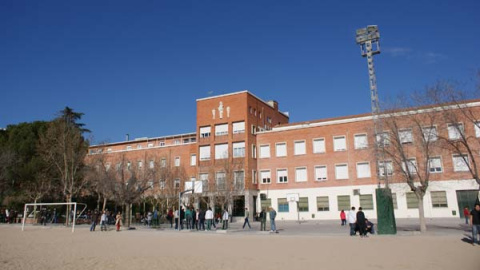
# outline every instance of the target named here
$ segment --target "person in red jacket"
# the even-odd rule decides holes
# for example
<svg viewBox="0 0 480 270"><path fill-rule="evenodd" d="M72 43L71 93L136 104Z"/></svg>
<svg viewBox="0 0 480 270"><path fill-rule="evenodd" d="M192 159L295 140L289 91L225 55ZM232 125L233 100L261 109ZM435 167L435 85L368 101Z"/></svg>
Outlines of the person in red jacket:
<svg viewBox="0 0 480 270"><path fill-rule="evenodd" d="M340 214L341 222L341 226L345 226L346 224L346 215L343 209L342 209Z"/></svg>
<svg viewBox="0 0 480 270"><path fill-rule="evenodd" d="M470 214L469 208L466 205L463 211L465 219L465 221L467 225L469 224Z"/></svg>

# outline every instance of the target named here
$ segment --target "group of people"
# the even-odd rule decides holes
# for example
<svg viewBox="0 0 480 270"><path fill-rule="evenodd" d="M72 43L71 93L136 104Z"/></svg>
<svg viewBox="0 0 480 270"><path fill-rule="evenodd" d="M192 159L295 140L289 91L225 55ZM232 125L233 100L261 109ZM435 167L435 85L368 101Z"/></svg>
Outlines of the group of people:
<svg viewBox="0 0 480 270"><path fill-rule="evenodd" d="M0 210L0 223L15 223L20 219L17 219L18 213L18 212L13 209L12 209L5 208Z"/></svg>
<svg viewBox="0 0 480 270"><path fill-rule="evenodd" d="M341 222L341 226L345 226L348 220L350 228L350 236L355 236L358 230L360 237L368 237L367 233L374 234L375 232L374 228L374 224L367 219L361 207L360 206L357 213L355 207L351 207L351 210L346 215L344 210L342 208L340 215Z"/></svg>
<svg viewBox="0 0 480 270"><path fill-rule="evenodd" d="M95 210L91 216L91 225L90 230L91 232L95 231L97 225L100 224L101 226L101 231L108 231L109 216L113 214L107 210L102 212L101 216L99 210ZM122 215L120 211L119 211L115 217L115 222L116 232L120 231L122 224Z"/></svg>

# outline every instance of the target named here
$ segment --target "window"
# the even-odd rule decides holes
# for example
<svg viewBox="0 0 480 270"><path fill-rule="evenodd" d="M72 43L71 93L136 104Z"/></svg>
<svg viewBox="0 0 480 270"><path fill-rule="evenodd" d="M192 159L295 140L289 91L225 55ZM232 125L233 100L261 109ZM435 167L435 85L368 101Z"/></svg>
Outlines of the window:
<svg viewBox="0 0 480 270"><path fill-rule="evenodd" d="M190 163L191 166L196 166L196 159L197 161L196 156L196 154L192 154L191 156Z"/></svg>
<svg viewBox="0 0 480 270"><path fill-rule="evenodd" d="M320 139L314 139L313 142L313 153L325 153L325 140L322 138L318 138Z"/></svg>
<svg viewBox="0 0 480 270"><path fill-rule="evenodd" d="M252 125L251 128L251 134L254 135L256 134L256 130L255 125Z"/></svg>
<svg viewBox="0 0 480 270"><path fill-rule="evenodd" d="M355 149L364 149L368 147L368 143L367 136L366 134L358 134L354 136L354 141Z"/></svg>
<svg viewBox="0 0 480 270"><path fill-rule="evenodd" d="M213 129L209 126L207 127L200 127L200 138L206 138L210 137L212 130Z"/></svg>
<svg viewBox="0 0 480 270"><path fill-rule="evenodd" d="M221 136L228 135L228 124L222 124L218 125L215 125L215 136Z"/></svg>
<svg viewBox="0 0 480 270"><path fill-rule="evenodd" d="M392 161L388 161L382 162L384 161L379 161L378 164L379 168L377 169L379 170L378 172L380 176L385 176L385 172L386 172L388 176L394 175L393 174L393 165Z"/></svg>
<svg viewBox="0 0 480 270"><path fill-rule="evenodd" d="M147 147L150 148L151 148L155 145L152 143L148 143Z"/></svg>
<svg viewBox="0 0 480 270"><path fill-rule="evenodd" d="M335 171L336 179L348 179L348 165L346 164L338 164L336 165L335 166Z"/></svg>
<svg viewBox="0 0 480 270"><path fill-rule="evenodd" d="M317 211L329 211L329 197L327 196L321 196L317 197Z"/></svg>
<svg viewBox="0 0 480 270"><path fill-rule="evenodd" d="M334 137L334 151L345 151L346 149L346 140L345 136L337 136L339 137Z"/></svg>
<svg viewBox="0 0 480 270"><path fill-rule="evenodd" d="M261 200L261 208L263 209L267 212L269 207L271 207L271 199L264 199L266 200Z"/></svg>
<svg viewBox="0 0 480 270"><path fill-rule="evenodd" d="M159 188L163 190L163 188L164 190L166 186L165 181L166 180L160 180L159 183Z"/></svg>
<svg viewBox="0 0 480 270"><path fill-rule="evenodd" d="M257 172L256 170L252 170L252 182L253 184L257 184Z"/></svg>
<svg viewBox="0 0 480 270"><path fill-rule="evenodd" d="M111 153L112 151L111 147L110 149L109 147L107 150L107 153Z"/></svg>
<svg viewBox="0 0 480 270"><path fill-rule="evenodd" d="M224 159L228 158L228 144L216 144L215 147L215 159Z"/></svg>
<svg viewBox="0 0 480 270"><path fill-rule="evenodd" d="M245 186L244 173L244 171L235 171L234 174L234 186L236 190L243 190Z"/></svg>
<svg viewBox="0 0 480 270"><path fill-rule="evenodd" d="M163 142L159 142L159 146L165 146L165 142L161 141Z"/></svg>
<svg viewBox="0 0 480 270"><path fill-rule="evenodd" d="M307 180L307 171L306 167L299 167L301 168L296 168L296 182L306 182Z"/></svg>
<svg viewBox="0 0 480 270"><path fill-rule="evenodd" d="M438 135L436 127L425 127L421 129L423 130L422 131L423 135L425 141L428 142L436 141L438 139Z"/></svg>
<svg viewBox="0 0 480 270"><path fill-rule="evenodd" d="M261 171L260 174L261 180L262 182L260 183L265 184L270 184L271 182L271 178L270 171Z"/></svg>
<svg viewBox="0 0 480 270"><path fill-rule="evenodd" d="M390 143L390 136L388 132L383 132L376 135L377 144L380 146L388 146Z"/></svg>
<svg viewBox="0 0 480 270"><path fill-rule="evenodd" d="M175 164L174 162L175 167L179 167L180 165L180 157L175 157Z"/></svg>
<svg viewBox="0 0 480 270"><path fill-rule="evenodd" d="M440 157L429 158L429 171L432 173L441 173L442 171L442 166Z"/></svg>
<svg viewBox="0 0 480 270"><path fill-rule="evenodd" d="M269 158L270 156L270 146L268 145L261 145L260 148L260 158Z"/></svg>
<svg viewBox="0 0 480 270"><path fill-rule="evenodd" d="M149 181L147 184L149 188L153 189L154 187L154 182L153 181Z"/></svg>
<svg viewBox="0 0 480 270"><path fill-rule="evenodd" d="M255 144L252 144L252 158L256 159L257 155L257 149Z"/></svg>
<svg viewBox="0 0 480 270"><path fill-rule="evenodd" d="M199 179L202 183L202 191L204 192L208 191L208 182L209 174L207 173L200 173L199 175Z"/></svg>
<svg viewBox="0 0 480 270"><path fill-rule="evenodd" d="M397 200L397 198L396 193L392 193L392 198L394 209L398 209Z"/></svg>
<svg viewBox="0 0 480 270"><path fill-rule="evenodd" d="M143 161L138 161L138 169L142 169L143 167Z"/></svg>
<svg viewBox="0 0 480 270"><path fill-rule="evenodd" d="M402 144L411 143L413 142L413 137L412 130L410 129L406 129L404 130L400 130L398 135L399 137L399 139Z"/></svg>
<svg viewBox="0 0 480 270"><path fill-rule="evenodd" d="M402 162L402 169L405 173L416 174L417 172L417 163L415 158L410 158L409 160L408 158L406 162ZM408 167L408 172L407 170Z"/></svg>
<svg viewBox="0 0 480 270"><path fill-rule="evenodd" d="M298 211L301 212L308 212L309 210L308 201L308 197L301 197L299 198L298 207Z"/></svg>
<svg viewBox="0 0 480 270"><path fill-rule="evenodd" d="M241 121L243 122L237 122L233 123L233 134L245 133L245 122Z"/></svg>
<svg viewBox="0 0 480 270"><path fill-rule="evenodd" d="M360 199L360 207L364 208L362 209L365 210L372 210L374 209L373 202L373 198L372 194L365 194L363 195L359 195Z"/></svg>
<svg viewBox="0 0 480 270"><path fill-rule="evenodd" d="M180 140L179 139L175 139L174 141L174 145L179 145L180 144Z"/></svg>
<svg viewBox="0 0 480 270"><path fill-rule="evenodd" d="M415 194L416 193L410 192L408 192L406 193L407 209L418 209L418 199Z"/></svg>
<svg viewBox="0 0 480 270"><path fill-rule="evenodd" d="M338 195L337 198L337 207L338 211L345 210L347 210L351 208L350 197L349 195Z"/></svg>
<svg viewBox="0 0 480 270"><path fill-rule="evenodd" d="M287 152L286 143L277 143L276 146L276 156L279 157L283 157L287 156Z"/></svg>
<svg viewBox="0 0 480 270"><path fill-rule="evenodd" d="M131 146L127 146L126 149L127 150L131 150L133 148Z"/></svg>
<svg viewBox="0 0 480 270"><path fill-rule="evenodd" d="M180 179L175 179L174 182L174 189L179 189L180 187Z"/></svg>
<svg viewBox="0 0 480 270"><path fill-rule="evenodd" d="M225 190L226 188L226 177L225 172L217 172L216 175L216 182L217 190Z"/></svg>
<svg viewBox="0 0 480 270"><path fill-rule="evenodd" d="M286 198L278 198L278 211L281 212L289 212L289 203Z"/></svg>
<svg viewBox="0 0 480 270"><path fill-rule="evenodd" d="M161 167L166 167L166 159L164 158L162 159L161 160Z"/></svg>
<svg viewBox="0 0 480 270"><path fill-rule="evenodd" d="M435 208L447 208L448 206L446 192L444 191L433 191L429 193L431 193L432 207Z"/></svg>
<svg viewBox="0 0 480 270"><path fill-rule="evenodd" d="M316 181L322 181L327 180L327 167L325 166L316 166L315 169L315 177Z"/></svg>
<svg viewBox="0 0 480 270"><path fill-rule="evenodd" d="M277 182L280 183L287 183L288 181L288 173L287 169L278 169L277 172Z"/></svg>
<svg viewBox="0 0 480 270"><path fill-rule="evenodd" d="M468 156L466 155L453 155L453 161L454 171L457 172L465 171L469 171L469 163Z"/></svg>
<svg viewBox="0 0 480 270"><path fill-rule="evenodd" d="M108 171L110 170L111 165L108 161L105 165L105 170Z"/></svg>
<svg viewBox="0 0 480 270"><path fill-rule="evenodd" d="M448 124L447 127L448 131L449 139L453 140L457 140L460 139L464 131L464 129L463 124L459 123L455 124Z"/></svg>
<svg viewBox="0 0 480 270"><path fill-rule="evenodd" d="M480 137L480 122L476 122L474 123L475 135L477 138Z"/></svg>
<svg viewBox="0 0 480 270"><path fill-rule="evenodd" d="M154 163L155 165L154 160L150 160L149 163L149 168L152 169L154 168Z"/></svg>
<svg viewBox="0 0 480 270"><path fill-rule="evenodd" d="M304 155L306 153L305 142L306 141L295 141L294 144L294 154L297 155Z"/></svg>
<svg viewBox="0 0 480 270"><path fill-rule="evenodd" d="M131 163L129 160L127 163L127 169L130 170L131 168Z"/></svg>
<svg viewBox="0 0 480 270"><path fill-rule="evenodd" d="M233 156L234 158L241 157L245 157L245 142L235 142L237 143L233 143Z"/></svg>
<svg viewBox="0 0 480 270"><path fill-rule="evenodd" d="M369 162L359 162L361 163L357 163L357 178L367 178L371 177L371 173L370 166Z"/></svg>
<svg viewBox="0 0 480 270"><path fill-rule="evenodd" d="M211 152L209 144L208 146L201 146L199 147L200 161L209 160L210 160L211 156Z"/></svg>
<svg viewBox="0 0 480 270"><path fill-rule="evenodd" d="M142 145L138 144L137 147L137 149L142 149Z"/></svg>

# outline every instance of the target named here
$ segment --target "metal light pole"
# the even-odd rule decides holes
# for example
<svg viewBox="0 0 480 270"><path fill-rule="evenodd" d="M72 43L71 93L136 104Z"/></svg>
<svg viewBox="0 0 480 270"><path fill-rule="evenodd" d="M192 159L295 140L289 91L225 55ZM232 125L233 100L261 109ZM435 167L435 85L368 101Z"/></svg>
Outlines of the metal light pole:
<svg viewBox="0 0 480 270"><path fill-rule="evenodd" d="M360 47L362 56L367 58L370 88L371 106L374 125L374 129L375 139L374 139L376 171L378 180L378 187L376 190L376 201L378 228L378 234L396 234L396 224L394 215L392 194L388 184L388 166L385 159L385 137L383 134L383 126L380 118L380 109L373 58L373 55L380 53L380 47L379 42L380 34L376 25L370 25L365 28L358 29L356 32L356 42ZM383 178L384 182L385 188L380 188L380 183ZM383 174L380 166L381 162L383 166Z"/></svg>

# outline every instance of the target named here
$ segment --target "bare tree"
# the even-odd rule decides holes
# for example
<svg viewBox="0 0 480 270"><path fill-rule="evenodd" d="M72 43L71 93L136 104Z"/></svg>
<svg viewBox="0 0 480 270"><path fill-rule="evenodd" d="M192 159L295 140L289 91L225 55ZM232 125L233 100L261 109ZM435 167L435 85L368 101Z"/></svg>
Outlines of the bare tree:
<svg viewBox="0 0 480 270"><path fill-rule="evenodd" d="M425 233L427 229L424 212L424 197L428 189L432 167L432 163L435 162L434 156L438 155L440 150L437 146L438 134L436 130L436 125L441 116L437 112L413 109L406 110L404 105L401 109L395 109L383 114L383 127L388 131L382 134L385 145L378 148L385 152L386 164L382 164L381 174L388 175L391 168L395 168L395 172L393 181L402 182L407 184L418 200L418 206L420 226L420 231ZM391 166L386 162L392 162Z"/></svg>

